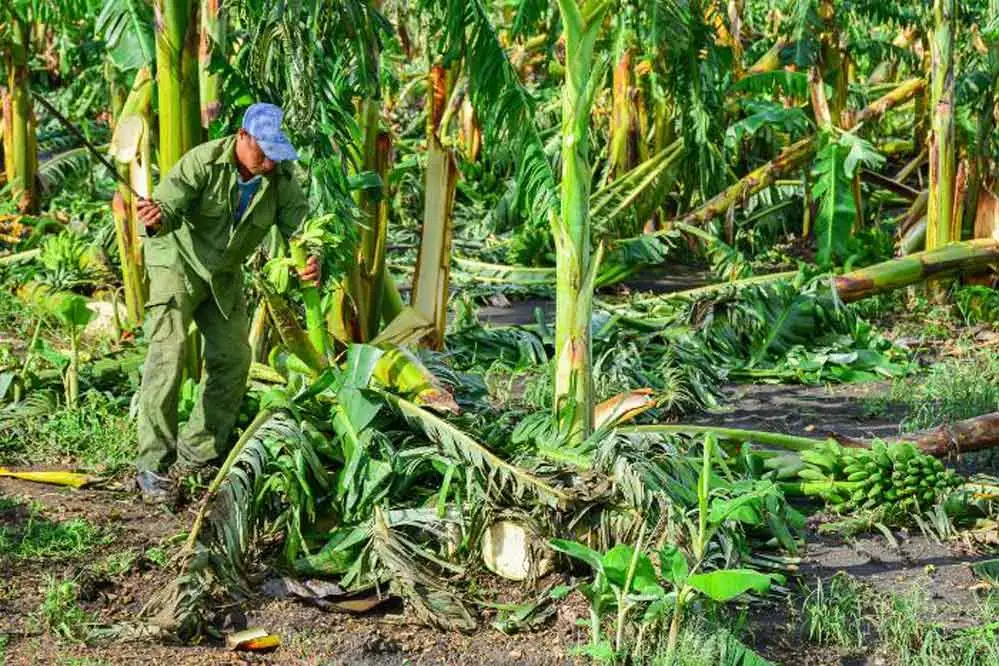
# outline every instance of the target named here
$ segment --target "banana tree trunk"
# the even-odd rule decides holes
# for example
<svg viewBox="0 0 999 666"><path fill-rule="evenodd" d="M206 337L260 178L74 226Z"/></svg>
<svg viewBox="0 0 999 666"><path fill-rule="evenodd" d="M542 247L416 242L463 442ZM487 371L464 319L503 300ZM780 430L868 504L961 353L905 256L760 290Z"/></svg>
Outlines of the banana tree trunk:
<svg viewBox="0 0 999 666"><path fill-rule="evenodd" d="M198 53L199 17L198 0L154 0L156 65L158 88L159 136L159 173L164 174L189 150L201 141Z"/></svg>
<svg viewBox="0 0 999 666"><path fill-rule="evenodd" d="M9 119L5 136L9 134L9 150L6 154L8 180L12 189L12 198L21 213L36 213L39 205L37 186L37 162L35 128L30 95L28 61L30 44L29 37L29 26L14 16L10 26L12 37L7 55L6 69L8 73Z"/></svg>
<svg viewBox="0 0 999 666"><path fill-rule="evenodd" d="M782 175L805 165L813 156L817 146L817 137L812 136L800 140L784 149L774 160L756 169L698 208L682 216L679 221L689 224L702 224L725 212L731 207L771 185ZM883 96L858 113L855 120L858 123L879 118L889 110L913 98L926 85L923 79L913 79L900 84L897 88Z"/></svg>
<svg viewBox="0 0 999 666"><path fill-rule="evenodd" d="M377 173L382 184L381 189L377 193L365 192L359 196L359 206L365 215L365 226L362 230L354 261L346 277L346 292L353 304L353 315L357 320L345 327L356 332L353 342L368 342L376 337L380 329L385 275L385 244L387 232L389 198L387 188L388 169L392 161L392 148L390 135L379 127L379 102L370 99L364 106L363 119L365 134L363 169Z"/></svg>
<svg viewBox="0 0 999 666"><path fill-rule="evenodd" d="M910 442L925 454L940 458L999 447L999 412L994 412L892 439L891 442ZM812 449L828 440L771 432L698 425L672 424L668 425L648 425L619 427L618 432L640 434L683 434L690 435L713 434L720 438L737 442L756 442L763 445L799 452ZM872 442L832 436L846 445L857 447L868 447Z"/></svg>
<svg viewBox="0 0 999 666"><path fill-rule="evenodd" d="M2 183L8 183L13 179L12 115L12 98L6 86L0 86L0 158L3 162Z"/></svg>
<svg viewBox="0 0 999 666"><path fill-rule="evenodd" d="M432 348L443 348L449 290L450 251L453 221L453 206L458 172L452 150L443 145L441 123L453 84L454 73L439 65L433 65L429 77L429 83L427 139L428 144L424 212L419 251L414 278L411 305L434 326L434 333L425 339Z"/></svg>
<svg viewBox="0 0 999 666"><path fill-rule="evenodd" d="M149 119L153 84L149 68L141 68L137 74L131 91L122 106L120 115L116 119L116 132L113 140L117 170L140 195L147 196L152 188L150 133L152 128ZM143 257L137 210L138 201L134 199L130 189L119 183L112 204L112 212L115 222L116 237L121 265L126 309L130 325L135 326L141 325L148 287L143 267Z"/></svg>
<svg viewBox="0 0 999 666"><path fill-rule="evenodd" d="M209 68L213 55L220 44L224 44L226 37L226 24L221 5L221 0L201 0L201 18L198 55L199 61L199 78L201 114L201 126L207 132L210 125L221 113L220 79L219 73L210 73Z"/></svg>
<svg viewBox="0 0 999 666"><path fill-rule="evenodd" d="M955 125L954 110L955 77L954 66L954 26L956 13L954 0L934 0L935 31L931 43L932 63L931 92L932 127L929 148L929 202L926 246L929 251L943 246L952 241L952 222L956 169Z"/></svg>
<svg viewBox="0 0 999 666"><path fill-rule="evenodd" d="M933 278L947 277L958 273L979 271L999 262L999 240L989 238L951 243L942 247L898 258L835 277L834 286L840 299L844 302L850 302Z"/></svg>
<svg viewBox="0 0 999 666"><path fill-rule="evenodd" d="M833 124L838 127L842 125L842 116L845 109L848 88L847 69L840 45L840 35L835 12L835 3L831 0L822 0L819 5L818 12L823 22L823 29L820 36L822 63L822 78L826 80L832 79L833 96L830 101L829 110Z"/></svg>
<svg viewBox="0 0 999 666"><path fill-rule="evenodd" d="M589 135L590 113L599 78L594 76L594 46L610 3L605 0L559 0L565 40L565 81L562 94L562 170L560 214L552 220L556 257L555 409L560 425L570 444L582 442L593 430L593 399L590 324L594 283L601 253L591 254L589 205L591 181L589 158Z"/></svg>

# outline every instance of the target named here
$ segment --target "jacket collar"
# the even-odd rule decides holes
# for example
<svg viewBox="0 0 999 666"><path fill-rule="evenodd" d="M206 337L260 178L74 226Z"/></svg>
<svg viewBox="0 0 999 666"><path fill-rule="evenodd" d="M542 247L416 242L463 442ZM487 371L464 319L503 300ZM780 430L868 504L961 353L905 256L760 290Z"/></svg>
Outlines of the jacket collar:
<svg viewBox="0 0 999 666"><path fill-rule="evenodd" d="M223 164L235 165L235 146L236 136L232 135L226 139L221 145L221 148L217 157L214 161L215 164L225 165Z"/></svg>

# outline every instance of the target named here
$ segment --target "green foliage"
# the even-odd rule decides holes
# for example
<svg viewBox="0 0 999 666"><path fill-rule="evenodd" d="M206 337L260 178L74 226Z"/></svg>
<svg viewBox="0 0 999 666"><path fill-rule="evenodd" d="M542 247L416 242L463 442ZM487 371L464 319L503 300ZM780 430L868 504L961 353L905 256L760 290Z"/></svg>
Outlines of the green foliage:
<svg viewBox="0 0 999 666"><path fill-rule="evenodd" d="M865 628L864 610L866 597L864 590L856 579L839 571L825 583L820 577L816 581L816 586L803 601L802 613L809 640L820 645L830 645L848 648L859 648L864 644Z"/></svg>
<svg viewBox="0 0 999 666"><path fill-rule="evenodd" d="M104 0L102 9L96 20L96 32L103 37L108 49L108 56L117 69L125 71L130 71L154 64L154 26L151 5L139 0Z"/></svg>
<svg viewBox="0 0 999 666"><path fill-rule="evenodd" d="M108 542L109 536L85 520L77 518L62 522L51 522L42 518L35 512L31 510L24 525L19 528L0 527L0 555L26 560L40 559L57 560L75 559L86 555L96 546Z"/></svg>
<svg viewBox="0 0 999 666"><path fill-rule="evenodd" d="M818 249L815 261L823 266L827 266L837 259L843 259L848 255L849 241L856 222L857 211L851 187L852 180L861 165L876 167L884 163L884 158L867 142L852 134L843 133L836 137L826 135L826 145L816 155L813 175L815 182L812 195L819 200L819 208L815 223L815 232Z"/></svg>
<svg viewBox="0 0 999 666"><path fill-rule="evenodd" d="M85 642L88 632L88 626L92 621L92 617L79 606L79 585L71 580L60 580L46 573L44 600L35 616L36 620L46 632L64 640L74 642Z"/></svg>
<svg viewBox="0 0 999 666"><path fill-rule="evenodd" d="M77 409L64 409L54 412L51 407L33 414L26 409L27 405L16 405L7 409L9 413L0 417L0 451L7 462L21 464L60 464L69 458L86 469L116 473L130 466L135 454L134 427L129 417L127 400L94 391L87 391Z"/></svg>

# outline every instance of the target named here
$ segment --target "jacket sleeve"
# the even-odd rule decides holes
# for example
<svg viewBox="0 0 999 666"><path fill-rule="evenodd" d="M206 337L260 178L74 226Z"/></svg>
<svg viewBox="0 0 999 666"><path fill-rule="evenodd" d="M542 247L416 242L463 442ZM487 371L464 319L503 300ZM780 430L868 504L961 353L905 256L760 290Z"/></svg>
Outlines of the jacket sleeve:
<svg viewBox="0 0 999 666"><path fill-rule="evenodd" d="M278 192L277 213L276 223L281 234L286 241L290 239L300 227L308 213L308 202L299 182L296 173L292 172L288 177L283 179Z"/></svg>
<svg viewBox="0 0 999 666"><path fill-rule="evenodd" d="M189 215L195 202L199 199L206 184L208 172L207 164L201 151L193 150L187 153L172 167L155 188L151 198L159 204L162 214L163 222L157 236L165 235L179 228L183 219Z"/></svg>

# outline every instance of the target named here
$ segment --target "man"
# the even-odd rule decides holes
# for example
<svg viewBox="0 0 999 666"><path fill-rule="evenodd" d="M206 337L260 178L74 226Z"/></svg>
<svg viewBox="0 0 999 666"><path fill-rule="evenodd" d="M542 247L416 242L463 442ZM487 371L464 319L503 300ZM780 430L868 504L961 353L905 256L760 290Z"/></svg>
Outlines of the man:
<svg viewBox="0 0 999 666"><path fill-rule="evenodd" d="M151 290L145 309L144 333L149 345L143 373L138 416L137 486L147 504L171 501L176 479L208 466L225 451L244 394L251 359L241 266L275 223L285 238L291 237L307 214L307 202L292 172L297 153L280 129L283 113L276 105L259 103L249 108L236 135L203 144L186 153L160 181L151 198L139 201L138 214L145 227L144 254ZM178 395L184 363L187 332L193 319L204 340L204 373L190 419L178 435ZM319 261L312 256L299 278L319 283Z"/></svg>

